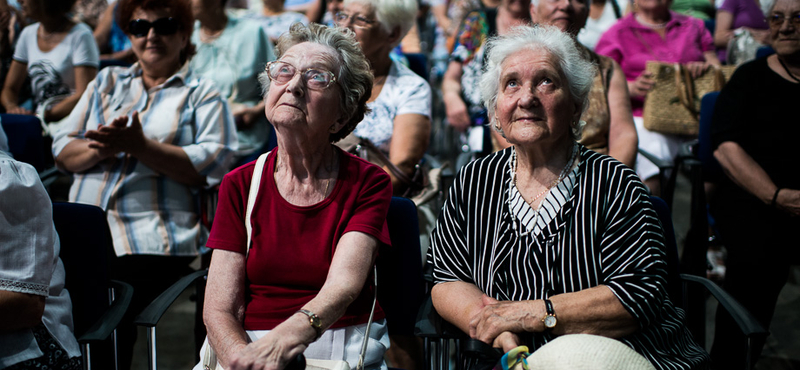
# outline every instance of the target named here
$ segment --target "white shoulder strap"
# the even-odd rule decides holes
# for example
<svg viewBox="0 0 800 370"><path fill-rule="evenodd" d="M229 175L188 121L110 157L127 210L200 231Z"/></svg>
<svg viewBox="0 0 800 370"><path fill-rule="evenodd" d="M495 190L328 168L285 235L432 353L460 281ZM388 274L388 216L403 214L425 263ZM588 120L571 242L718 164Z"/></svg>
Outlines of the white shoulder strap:
<svg viewBox="0 0 800 370"><path fill-rule="evenodd" d="M256 162L251 182L246 211L245 223L247 234L247 247L246 256L248 256L252 243L252 227L251 218L252 212L259 189L263 171L266 160L270 152L268 152L259 156Z"/></svg>

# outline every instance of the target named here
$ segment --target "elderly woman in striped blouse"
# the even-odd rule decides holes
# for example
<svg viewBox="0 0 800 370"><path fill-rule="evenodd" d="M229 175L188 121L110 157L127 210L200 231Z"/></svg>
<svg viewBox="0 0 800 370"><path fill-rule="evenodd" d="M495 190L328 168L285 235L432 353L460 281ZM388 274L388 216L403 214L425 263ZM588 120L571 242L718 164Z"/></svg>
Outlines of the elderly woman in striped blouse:
<svg viewBox="0 0 800 370"><path fill-rule="evenodd" d="M692 339L682 322L683 313L672 304L666 292L666 268L664 235L644 187L632 170L610 157L590 151L576 142L582 127L579 119L585 108L594 73L592 65L581 57L570 36L550 26L516 28L512 34L491 41L488 68L479 86L493 125L513 146L471 163L460 172L434 230L427 261L434 266L433 304L442 317L473 337L507 351L525 343L532 351L565 334L586 333L617 339L647 359L655 368L692 369L708 367L708 355Z"/></svg>

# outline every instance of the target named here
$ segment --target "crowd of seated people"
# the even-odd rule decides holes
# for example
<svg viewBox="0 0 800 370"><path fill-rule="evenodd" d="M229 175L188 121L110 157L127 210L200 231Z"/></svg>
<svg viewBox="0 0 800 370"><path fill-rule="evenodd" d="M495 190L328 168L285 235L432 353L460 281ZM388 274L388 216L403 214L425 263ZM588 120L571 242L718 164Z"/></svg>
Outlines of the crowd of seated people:
<svg viewBox="0 0 800 370"><path fill-rule="evenodd" d="M203 349L213 349L222 368L282 367L300 352L311 358L358 362L365 327L370 327L367 368L420 367L412 358L417 341L389 337L380 304L371 311L371 270L379 244L390 244L385 217L390 196L407 195L408 177L417 172L438 125L449 128L477 159L458 170L437 221L422 236L430 241L426 264L434 266L433 303L442 316L471 336L507 351L525 343L532 352L560 335L582 332L618 339L658 368L707 368L712 358L691 339L665 290L663 233L646 195L659 195L658 166L637 154L638 149L670 161L690 138L651 131L643 126L643 105L655 81L644 69L648 61L681 63L696 77L725 62L725 49L744 32L778 53L743 65L721 96L714 123L716 154L728 176L713 204L723 236L733 235L729 289L743 303L754 283L749 277L749 249L755 228L725 217L744 203L762 223L757 228L791 227L798 209L795 178L784 174L787 145L765 147L746 136L748 82L773 83L788 97L798 86L798 0L775 0L767 10L758 1L588 0L346 0L342 1L130 0L102 1L0 0L0 48L3 113L36 115L44 122L57 122L50 147L57 168L72 179L65 199L105 209L116 254L114 277L134 285L133 303L119 334L121 369L131 367L136 332L132 318L162 291L188 272L205 245L212 256L204 316L209 335ZM748 306L766 326L794 255L778 247L758 265L772 277L762 283L772 288L766 307ZM429 56L436 41L449 53L442 79L420 77L398 54L421 51ZM37 345L56 340L75 367L73 344L43 318L19 328ZM347 140L369 141L391 162L377 165L357 156ZM198 203L206 193L219 194L216 216L210 226ZM427 11L442 38L419 40L429 23L419 20ZM740 360L724 356L731 344L720 341L715 347L714 362ZM9 352L0 351L0 369L19 363ZM605 265L609 252L631 257L626 263ZM772 271L767 259L785 254L787 265ZM15 281L14 271L3 267L0 282ZM582 238L556 227L565 223ZM729 326L721 314L718 329ZM613 226L635 222L623 231ZM557 326L546 319L558 313ZM269 151L263 164L254 161Z"/></svg>

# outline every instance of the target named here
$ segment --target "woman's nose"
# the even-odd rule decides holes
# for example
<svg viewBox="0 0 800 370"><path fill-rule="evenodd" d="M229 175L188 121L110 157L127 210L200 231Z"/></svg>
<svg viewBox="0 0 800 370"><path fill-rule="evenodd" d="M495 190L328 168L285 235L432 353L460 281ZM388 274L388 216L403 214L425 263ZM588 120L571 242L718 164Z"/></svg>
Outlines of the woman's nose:
<svg viewBox="0 0 800 370"><path fill-rule="evenodd" d="M518 103L520 107L531 107L536 105L538 101L538 97L537 97L533 88L524 88L520 93L519 103Z"/></svg>
<svg viewBox="0 0 800 370"><path fill-rule="evenodd" d="M304 89L305 87L302 81L300 73L296 73L294 77L286 83L285 87L286 91L294 95L299 96L304 95Z"/></svg>

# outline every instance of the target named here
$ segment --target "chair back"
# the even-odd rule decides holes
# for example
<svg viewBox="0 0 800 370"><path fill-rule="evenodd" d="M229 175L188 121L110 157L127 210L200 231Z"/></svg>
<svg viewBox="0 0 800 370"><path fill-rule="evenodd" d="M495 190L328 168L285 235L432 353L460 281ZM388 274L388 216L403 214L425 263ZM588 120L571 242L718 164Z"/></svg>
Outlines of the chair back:
<svg viewBox="0 0 800 370"><path fill-rule="evenodd" d="M408 61L410 69L418 75L427 81L429 81L429 77L428 58L426 54L422 53L405 53L403 54Z"/></svg>
<svg viewBox="0 0 800 370"><path fill-rule="evenodd" d="M714 182L719 179L724 175L720 166L713 155L713 150L711 140L711 127L714 109L719 92L712 92L702 96L701 103L699 121L699 128L697 156L701 163L703 170L703 177L704 181L709 181Z"/></svg>
<svg viewBox="0 0 800 370"><path fill-rule="evenodd" d="M418 219L416 206L410 199L399 197L392 197L387 219L392 245L388 247L381 248L377 261L378 275L378 300L385 313L389 332L393 335L413 335L418 310L424 299L424 282L422 274L422 269Z"/></svg>
<svg viewBox="0 0 800 370"><path fill-rule="evenodd" d="M42 132L42 127L38 118L32 115L4 114L0 114L0 121L8 139L9 150L16 160L30 164L39 172L45 169L45 152L49 152L49 148L46 147Z"/></svg>
<svg viewBox="0 0 800 370"><path fill-rule="evenodd" d="M73 306L73 317L75 336L79 337L89 329L107 309L109 305L109 263L113 255L112 240L105 213L101 208L91 205L72 203L53 203L53 220L60 239L61 250L60 257L64 264L66 272L65 288L69 291Z"/></svg>

